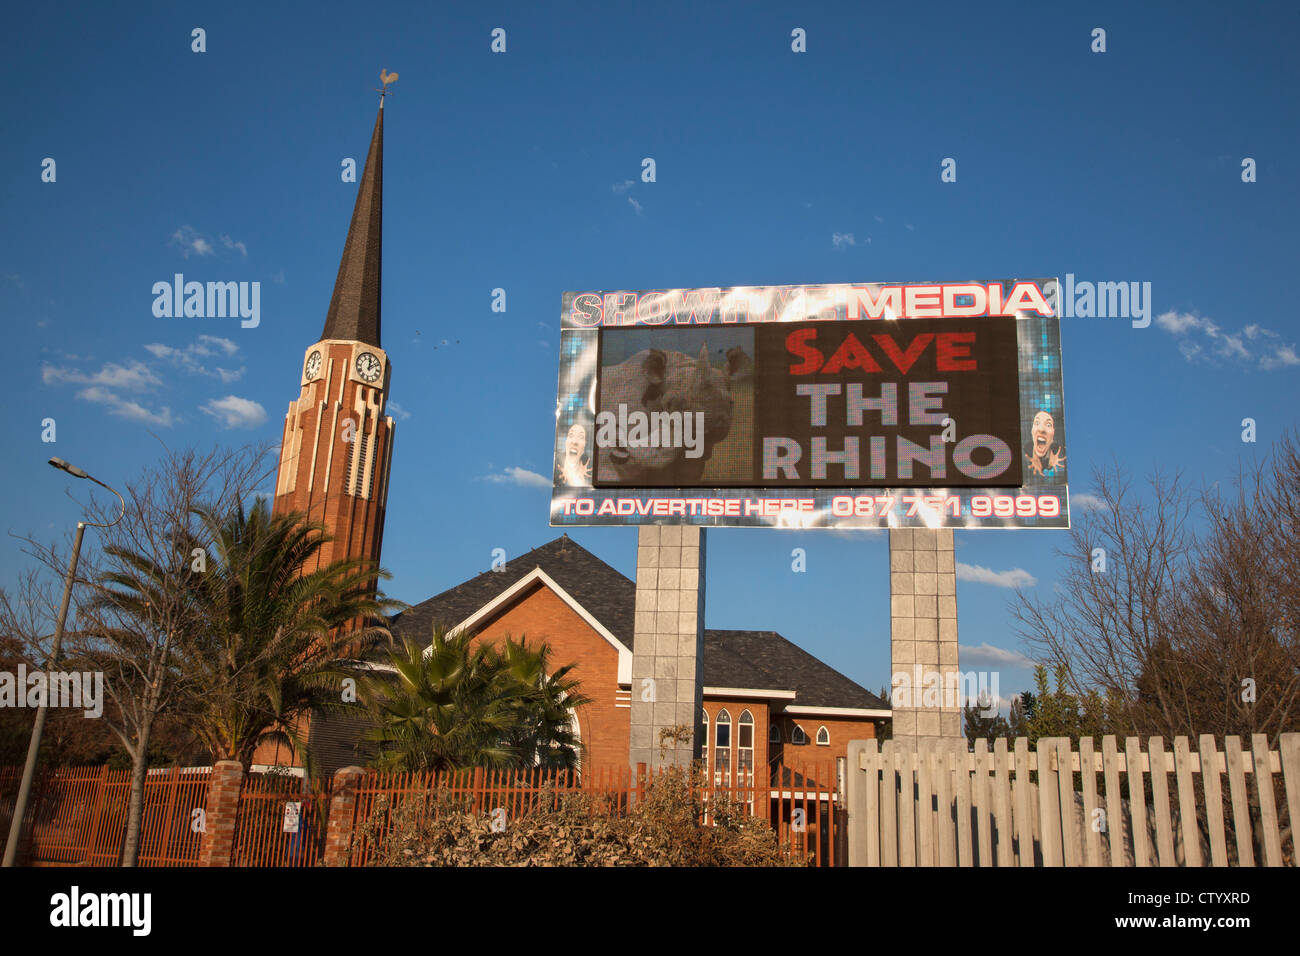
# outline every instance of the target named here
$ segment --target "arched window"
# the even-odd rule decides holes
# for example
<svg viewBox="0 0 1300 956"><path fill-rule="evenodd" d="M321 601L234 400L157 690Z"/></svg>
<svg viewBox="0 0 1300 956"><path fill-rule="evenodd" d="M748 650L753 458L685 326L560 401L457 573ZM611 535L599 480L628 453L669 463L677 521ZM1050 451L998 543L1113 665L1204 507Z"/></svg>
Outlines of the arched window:
<svg viewBox="0 0 1300 956"><path fill-rule="evenodd" d="M781 729L778 723L771 723L769 731L769 744L781 744L783 740Z"/></svg>
<svg viewBox="0 0 1300 956"><path fill-rule="evenodd" d="M728 711L724 708L719 711L716 717L715 730L714 767L715 781L729 783L731 767L731 719Z"/></svg>
<svg viewBox="0 0 1300 956"><path fill-rule="evenodd" d="M705 770L707 774L709 758L709 716L707 710L703 711L701 752Z"/></svg>
<svg viewBox="0 0 1300 956"><path fill-rule="evenodd" d="M752 774L754 763L754 720L750 711L746 709L740 714L738 723L737 755L739 772L743 775Z"/></svg>
<svg viewBox="0 0 1300 956"><path fill-rule="evenodd" d="M799 724L795 724L791 733L791 743L798 745L803 745L807 743L807 737L805 732Z"/></svg>
<svg viewBox="0 0 1300 956"><path fill-rule="evenodd" d="M824 725L818 728L816 736L816 744L820 746L829 746L830 742L830 735L828 730Z"/></svg>

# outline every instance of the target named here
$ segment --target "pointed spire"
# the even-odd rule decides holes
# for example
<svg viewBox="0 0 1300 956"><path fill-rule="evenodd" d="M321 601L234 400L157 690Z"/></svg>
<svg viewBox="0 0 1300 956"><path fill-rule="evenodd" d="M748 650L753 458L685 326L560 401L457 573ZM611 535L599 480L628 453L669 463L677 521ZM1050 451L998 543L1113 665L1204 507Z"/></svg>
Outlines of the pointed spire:
<svg viewBox="0 0 1300 956"><path fill-rule="evenodd" d="M321 339L355 340L380 347L381 301L383 104L382 97L374 128L323 332Z"/></svg>

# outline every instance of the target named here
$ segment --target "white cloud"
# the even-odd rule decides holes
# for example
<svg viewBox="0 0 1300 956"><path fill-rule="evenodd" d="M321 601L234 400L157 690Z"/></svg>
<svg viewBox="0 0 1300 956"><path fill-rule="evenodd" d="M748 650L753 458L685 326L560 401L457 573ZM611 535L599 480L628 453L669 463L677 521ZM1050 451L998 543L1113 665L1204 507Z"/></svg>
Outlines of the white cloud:
<svg viewBox="0 0 1300 956"><path fill-rule="evenodd" d="M978 646L959 645L959 665L963 668L972 668L993 669L1003 667L1020 667L1031 668L1035 665L1032 660L1019 652L996 647L985 642Z"/></svg>
<svg viewBox="0 0 1300 956"><path fill-rule="evenodd" d="M910 231L915 231L915 230L914 226L910 223L905 223L905 227Z"/></svg>
<svg viewBox="0 0 1300 956"><path fill-rule="evenodd" d="M211 400L202 407L203 412L215 418L222 429L251 428L263 424L267 419L267 415L263 407L255 401L231 395L224 398Z"/></svg>
<svg viewBox="0 0 1300 956"><path fill-rule="evenodd" d="M1261 357L1260 366L1267 370L1288 366L1300 365L1300 356L1295 345L1284 345L1278 347L1273 354Z"/></svg>
<svg viewBox="0 0 1300 956"><path fill-rule="evenodd" d="M394 401L388 401L386 408L388 413L396 420L401 421L411 418L411 413Z"/></svg>
<svg viewBox="0 0 1300 956"><path fill-rule="evenodd" d="M494 483L503 484L513 484L526 487L541 487L548 488L552 487L552 481L544 476L526 469L512 466L504 469L502 473L485 475L483 480Z"/></svg>
<svg viewBox="0 0 1300 956"><path fill-rule="evenodd" d="M1231 358L1248 359L1251 357L1250 353L1245 347L1241 339L1240 335L1225 335L1221 341L1221 354Z"/></svg>
<svg viewBox="0 0 1300 956"><path fill-rule="evenodd" d="M1088 493L1070 493L1069 501L1072 509L1082 512L1109 511L1108 503L1101 497Z"/></svg>
<svg viewBox="0 0 1300 956"><path fill-rule="evenodd" d="M1180 335L1192 330L1205 330L1207 334L1212 336L1217 334L1217 326L1211 321L1189 313L1179 313L1172 311L1168 311L1157 316L1156 321L1157 326L1175 335Z"/></svg>
<svg viewBox="0 0 1300 956"><path fill-rule="evenodd" d="M642 205L634 198L630 196L627 197L628 202L636 212L637 214L641 214L643 209Z"/></svg>
<svg viewBox="0 0 1300 956"><path fill-rule="evenodd" d="M1214 357L1237 362L1257 362L1259 368L1268 371L1300 364L1300 357L1295 344L1273 343L1269 340L1279 340L1278 333L1254 323L1248 324L1239 332L1226 332L1212 320L1195 314L1169 311L1157 316L1156 325L1179 338L1178 349L1187 361L1193 362ZM1198 333L1207 340L1208 348L1192 339ZM1248 342L1263 348L1262 353L1253 352Z"/></svg>
<svg viewBox="0 0 1300 956"><path fill-rule="evenodd" d="M193 374L199 374L217 378L223 383L228 384L241 378L244 371L242 367L236 370L225 368L208 361L199 361L216 356L230 357L238 353L238 346L231 340L216 336L200 335L195 342L180 349L160 343L145 344L143 348L156 358L168 362Z"/></svg>
<svg viewBox="0 0 1300 956"><path fill-rule="evenodd" d="M184 225L175 231L171 238L171 243L181 249L183 256L188 259L191 255L205 256L214 254L214 250L210 242L190 226Z"/></svg>
<svg viewBox="0 0 1300 956"><path fill-rule="evenodd" d="M1032 575L1021 569L1014 569L1006 571L994 571L985 567L958 562L956 566L956 578L961 580L987 584L999 587L1012 588L1035 585L1037 581Z"/></svg>
<svg viewBox="0 0 1300 956"><path fill-rule="evenodd" d="M205 355L212 354L214 350L229 356L238 352L238 345L231 340L220 337L208 335L199 335L195 348L199 354Z"/></svg>
<svg viewBox="0 0 1300 956"><path fill-rule="evenodd" d="M171 235L170 244L180 249L184 257L188 259L191 255L204 256L215 255L216 249L214 242L189 225L183 225ZM222 233L217 240L224 249L239 253L242 257L247 258L247 244Z"/></svg>
<svg viewBox="0 0 1300 956"><path fill-rule="evenodd" d="M875 214L874 219L879 223L884 224L885 220L880 216Z"/></svg>
<svg viewBox="0 0 1300 956"><path fill-rule="evenodd" d="M161 427L170 427L177 422L167 406L155 412L137 402L121 397L115 389L136 392L143 392L161 385L162 381L147 365L138 361L131 361L125 364L105 363L98 371L88 373L75 369L46 365L42 366L42 382L50 386L75 385L87 386L77 393L78 398L105 407L110 413L130 420Z"/></svg>
<svg viewBox="0 0 1300 956"><path fill-rule="evenodd" d="M141 391L161 385L161 381L147 365L138 361L132 361L124 365L105 363L99 371L87 374L78 370L46 365L42 366L42 382L47 385L85 385Z"/></svg>
<svg viewBox="0 0 1300 956"><path fill-rule="evenodd" d="M153 412L136 402L123 399L106 388L95 386L80 391L77 396L81 399L105 406L110 413L127 419L161 427L170 427L176 422L167 406L157 412Z"/></svg>
<svg viewBox="0 0 1300 956"><path fill-rule="evenodd" d="M611 188L614 193L620 195L629 191L635 184L633 180L629 179L620 183L614 184Z"/></svg>
<svg viewBox="0 0 1300 956"><path fill-rule="evenodd" d="M853 233L846 233L834 232L832 236L832 244L834 248L842 248L846 246L856 246L856 241Z"/></svg>

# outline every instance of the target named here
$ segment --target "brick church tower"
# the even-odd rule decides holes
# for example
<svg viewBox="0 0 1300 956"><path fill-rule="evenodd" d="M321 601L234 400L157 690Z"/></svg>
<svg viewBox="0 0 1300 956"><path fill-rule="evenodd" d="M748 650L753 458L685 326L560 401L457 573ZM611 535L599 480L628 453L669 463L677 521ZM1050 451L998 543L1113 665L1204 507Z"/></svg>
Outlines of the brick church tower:
<svg viewBox="0 0 1300 956"><path fill-rule="evenodd" d="M307 347L301 367L299 396L289 404L284 426L273 510L276 515L291 511L305 512L310 520L323 524L333 539L320 550L318 561L325 564L342 557L380 558L395 421L384 414L392 367L380 345L382 202L383 104L382 96L325 324L318 341Z"/></svg>

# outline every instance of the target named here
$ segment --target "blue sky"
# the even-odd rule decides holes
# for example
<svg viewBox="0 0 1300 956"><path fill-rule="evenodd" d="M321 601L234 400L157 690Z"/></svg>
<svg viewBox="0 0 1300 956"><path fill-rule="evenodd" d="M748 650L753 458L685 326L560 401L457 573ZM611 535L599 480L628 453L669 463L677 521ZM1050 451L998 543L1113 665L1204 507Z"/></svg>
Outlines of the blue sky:
<svg viewBox="0 0 1300 956"><path fill-rule="evenodd" d="M1297 421L1300 325L1283 281L1297 271L1299 21L1279 5L1101 4L1067 12L1033 5L711 5L465 4L460 12L422 4L322 4L22 5L10 12L0 46L5 95L0 153L0 305L7 342L5 530L46 536L69 532L79 513L46 458L58 454L110 483L125 483L168 446L277 441L304 352L322 326L356 189L339 178L343 158L364 159L381 67L401 74L386 115L383 343L394 365L390 410L398 419L384 556L392 595L414 603L487 568L498 546L512 556L547 541L550 474L562 290L1048 277L1151 282L1155 322L1141 330L1122 319L1064 319L1062 333L1072 493L1088 493L1091 466L1116 459L1139 475L1159 464L1199 484L1225 478ZM709 532L707 626L777 630L874 690L889 680L886 536L740 529ZM963 669L1000 670L1003 695L1029 685L1003 586L964 579L957 584ZM1047 596L1059 575L1064 531L958 532L958 561ZM261 323L153 317L151 287L178 271L193 279L261 282ZM578 529L575 539L629 575L634 571L634 529ZM16 538L0 543L0 583L11 582L26 562ZM1259 445L1241 443L1242 418L1257 420ZM206 29L207 53L191 53L192 28ZM957 182L939 181L943 158L957 160ZM642 158L655 158L657 182L640 182ZM794 547L807 550L807 573L790 571ZM43 418L57 420L57 443L41 442ZM1255 159L1258 182L1241 182L1242 158ZM1106 53L1090 52L1094 27L1106 29ZM806 31L807 53L791 52L792 29ZM495 27L506 30L506 53L489 51ZM57 182L41 182L43 158L56 160ZM493 289L506 289L506 312L491 311Z"/></svg>

